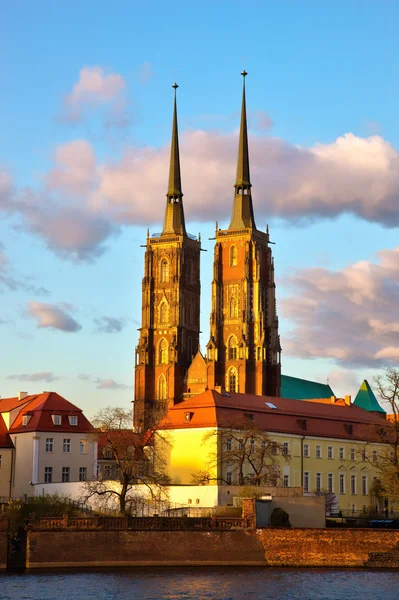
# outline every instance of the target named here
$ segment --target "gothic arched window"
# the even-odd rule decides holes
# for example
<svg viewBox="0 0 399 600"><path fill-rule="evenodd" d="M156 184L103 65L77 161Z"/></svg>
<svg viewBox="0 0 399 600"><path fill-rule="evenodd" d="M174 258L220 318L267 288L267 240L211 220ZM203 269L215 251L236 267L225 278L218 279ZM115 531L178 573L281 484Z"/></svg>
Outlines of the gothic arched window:
<svg viewBox="0 0 399 600"><path fill-rule="evenodd" d="M165 375L161 374L158 380L158 400L166 400L167 398L167 387Z"/></svg>
<svg viewBox="0 0 399 600"><path fill-rule="evenodd" d="M159 311L159 323L164 325L168 324L169 318L169 310L168 305L166 301L163 301L160 306Z"/></svg>
<svg viewBox="0 0 399 600"><path fill-rule="evenodd" d="M229 318L232 319L237 319L238 317L238 302L236 297L232 296L230 299L229 304Z"/></svg>
<svg viewBox="0 0 399 600"><path fill-rule="evenodd" d="M227 346L228 354L228 360L236 360L237 358L237 340L235 336L231 335L228 340Z"/></svg>
<svg viewBox="0 0 399 600"><path fill-rule="evenodd" d="M163 339L159 342L158 353L158 362L161 364L167 364L168 362L168 345L167 340Z"/></svg>
<svg viewBox="0 0 399 600"><path fill-rule="evenodd" d="M227 391L233 392L237 392L238 390L238 376L237 371L235 367L232 367L228 370L226 380L226 385Z"/></svg>
<svg viewBox="0 0 399 600"><path fill-rule="evenodd" d="M237 264L237 247L234 245L232 245L230 249L230 253L229 262L230 266L236 266Z"/></svg>
<svg viewBox="0 0 399 600"><path fill-rule="evenodd" d="M159 276L160 281L161 283L165 283L169 281L169 261L165 258L163 258L160 263Z"/></svg>

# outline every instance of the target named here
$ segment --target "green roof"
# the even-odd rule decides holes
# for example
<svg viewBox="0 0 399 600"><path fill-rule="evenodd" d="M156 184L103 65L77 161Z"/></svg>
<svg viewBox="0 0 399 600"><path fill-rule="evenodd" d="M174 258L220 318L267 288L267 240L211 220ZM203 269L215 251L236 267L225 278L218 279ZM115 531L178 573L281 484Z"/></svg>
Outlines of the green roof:
<svg viewBox="0 0 399 600"><path fill-rule="evenodd" d="M384 409L380 406L367 380L364 380L360 387L353 404L367 411L374 412L385 413Z"/></svg>
<svg viewBox="0 0 399 600"><path fill-rule="evenodd" d="M329 385L321 383L303 379L285 375L281 375L281 397L289 399L294 399L301 400L306 399L329 398L335 394Z"/></svg>

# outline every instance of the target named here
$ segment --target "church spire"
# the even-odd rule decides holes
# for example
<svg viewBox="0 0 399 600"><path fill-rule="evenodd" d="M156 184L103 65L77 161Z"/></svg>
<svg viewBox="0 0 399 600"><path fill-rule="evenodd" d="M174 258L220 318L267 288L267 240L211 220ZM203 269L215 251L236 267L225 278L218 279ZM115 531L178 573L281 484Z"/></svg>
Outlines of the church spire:
<svg viewBox="0 0 399 600"><path fill-rule="evenodd" d="M183 196L181 183L180 162L177 116L176 92L178 85L174 82L173 87L175 92L174 97L174 104L170 160L169 179L164 224L162 234L170 235L171 234L186 235L184 213L182 201Z"/></svg>
<svg viewBox="0 0 399 600"><path fill-rule="evenodd" d="M248 73L244 70L241 74L243 77L243 85L241 119L238 154L235 190L235 196L232 217L229 229L235 229L251 227L256 228L255 223L252 203L248 143L247 123L246 106L245 79Z"/></svg>

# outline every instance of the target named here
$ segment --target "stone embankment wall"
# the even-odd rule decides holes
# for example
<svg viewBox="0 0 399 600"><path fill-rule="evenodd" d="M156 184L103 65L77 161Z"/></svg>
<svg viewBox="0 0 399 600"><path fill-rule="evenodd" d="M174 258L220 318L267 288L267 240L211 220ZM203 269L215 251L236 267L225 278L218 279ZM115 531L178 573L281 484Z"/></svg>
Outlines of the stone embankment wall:
<svg viewBox="0 0 399 600"><path fill-rule="evenodd" d="M240 565L284 567L367 567L399 568L399 531L360 529L292 529L269 528L249 531L182 531L84 530L32 530L27 533L27 568L125 566L176 566L189 565L193 566Z"/></svg>
<svg viewBox="0 0 399 600"><path fill-rule="evenodd" d="M8 520L0 518L0 570L6 569L7 563L7 558L8 538L7 534L8 524Z"/></svg>
<svg viewBox="0 0 399 600"><path fill-rule="evenodd" d="M125 530L107 531L62 530L58 531L28 531L26 568L125 566L175 566L190 565L194 566L245 565L266 565L264 549L257 537L243 531L139 531Z"/></svg>
<svg viewBox="0 0 399 600"><path fill-rule="evenodd" d="M266 561L269 566L310 567L374 567L399 568L399 531L391 530L357 529L293 529L268 528L256 530L256 538L262 542L264 548Z"/></svg>

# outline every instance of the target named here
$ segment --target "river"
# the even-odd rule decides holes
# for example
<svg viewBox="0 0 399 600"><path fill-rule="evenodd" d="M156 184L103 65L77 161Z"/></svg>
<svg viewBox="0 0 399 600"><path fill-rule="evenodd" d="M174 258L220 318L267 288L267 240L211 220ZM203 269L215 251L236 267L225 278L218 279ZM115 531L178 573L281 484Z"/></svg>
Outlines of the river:
<svg viewBox="0 0 399 600"><path fill-rule="evenodd" d="M8 600L194 600L362 600L397 600L399 596L399 571L310 569L232 568L166 568L84 571L56 571L0 574L0 600Z"/></svg>

